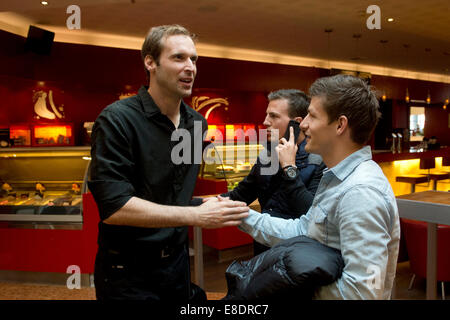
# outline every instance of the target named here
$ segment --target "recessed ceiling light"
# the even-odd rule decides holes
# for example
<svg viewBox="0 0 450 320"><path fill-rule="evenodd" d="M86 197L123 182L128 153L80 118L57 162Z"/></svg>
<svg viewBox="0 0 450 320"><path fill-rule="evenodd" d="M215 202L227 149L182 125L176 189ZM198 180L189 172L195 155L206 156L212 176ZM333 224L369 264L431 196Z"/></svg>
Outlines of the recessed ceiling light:
<svg viewBox="0 0 450 320"><path fill-rule="evenodd" d="M48 3L47 1L41 1L41 4L45 6L49 4Z"/></svg>
<svg viewBox="0 0 450 320"><path fill-rule="evenodd" d="M395 20L392 18L388 18L388 22L393 22Z"/></svg>

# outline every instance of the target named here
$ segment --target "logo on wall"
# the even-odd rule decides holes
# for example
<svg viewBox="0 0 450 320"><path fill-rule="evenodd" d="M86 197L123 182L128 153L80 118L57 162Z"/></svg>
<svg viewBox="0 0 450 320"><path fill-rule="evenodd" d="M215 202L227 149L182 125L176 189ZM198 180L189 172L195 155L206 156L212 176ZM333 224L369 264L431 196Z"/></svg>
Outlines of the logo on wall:
<svg viewBox="0 0 450 320"><path fill-rule="evenodd" d="M207 111L205 115L205 119L208 119L209 116L213 110L224 105L228 107L229 103L226 98L213 98L211 99L207 96L194 96L192 99L192 106L194 110L198 112L205 107L212 105ZM227 109L229 108L225 107L225 111L229 110Z"/></svg>
<svg viewBox="0 0 450 320"><path fill-rule="evenodd" d="M43 118L52 120L57 118L61 119L65 118L64 109L62 105L57 109L55 105L53 99L53 93L50 89L48 95L44 90L40 90L35 92L33 96L34 109L37 119ZM48 99L51 109L51 110L48 109L47 104L47 95Z"/></svg>
<svg viewBox="0 0 450 320"><path fill-rule="evenodd" d="M137 95L137 92L132 92L134 93L123 93L119 94L119 100L121 100Z"/></svg>

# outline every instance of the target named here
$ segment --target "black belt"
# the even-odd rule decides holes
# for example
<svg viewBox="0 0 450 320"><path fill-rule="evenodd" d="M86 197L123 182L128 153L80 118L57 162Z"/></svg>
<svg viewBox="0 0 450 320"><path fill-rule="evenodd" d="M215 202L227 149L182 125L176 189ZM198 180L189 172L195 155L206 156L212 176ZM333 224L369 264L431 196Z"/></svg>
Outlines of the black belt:
<svg viewBox="0 0 450 320"><path fill-rule="evenodd" d="M167 259L181 252L185 245L171 246L167 246L163 248L157 248L159 249L145 247L139 248L124 248L116 249L108 248L98 249L109 255L120 256L127 260L131 259L146 260L162 259Z"/></svg>

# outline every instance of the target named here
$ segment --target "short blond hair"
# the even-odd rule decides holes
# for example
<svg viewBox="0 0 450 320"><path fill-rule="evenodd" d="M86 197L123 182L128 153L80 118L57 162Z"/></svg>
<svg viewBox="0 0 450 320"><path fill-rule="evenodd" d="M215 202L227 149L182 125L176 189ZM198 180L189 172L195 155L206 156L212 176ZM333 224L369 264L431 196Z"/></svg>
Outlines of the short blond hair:
<svg viewBox="0 0 450 320"><path fill-rule="evenodd" d="M159 66L159 60L163 47L163 39L175 35L184 35L190 37L194 42L197 37L182 26L177 24L172 25L164 25L152 27L149 31L142 46L141 53L142 60L145 61L145 59L149 54L155 61ZM146 68L147 77L149 78L149 73Z"/></svg>

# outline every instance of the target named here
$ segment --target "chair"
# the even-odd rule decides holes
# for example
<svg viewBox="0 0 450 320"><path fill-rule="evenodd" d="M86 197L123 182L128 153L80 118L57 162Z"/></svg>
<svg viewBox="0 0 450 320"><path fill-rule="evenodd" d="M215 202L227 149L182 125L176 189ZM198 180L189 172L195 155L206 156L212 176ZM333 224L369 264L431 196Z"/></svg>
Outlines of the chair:
<svg viewBox="0 0 450 320"><path fill-rule="evenodd" d="M422 169L428 169L428 171L429 173L429 170L435 168L435 158L422 158L420 159L419 168Z"/></svg>
<svg viewBox="0 0 450 320"><path fill-rule="evenodd" d="M414 274L409 285L409 289L411 289L413 285L416 276L426 278L427 242L427 223L425 222L401 218L405 236L407 250L410 262L410 268ZM438 225L437 238L437 281L441 281L441 285L442 299L445 299L444 282L450 281L450 246L448 245L450 242L450 226L444 225Z"/></svg>
<svg viewBox="0 0 450 320"><path fill-rule="evenodd" d="M439 180L445 180L450 178L450 173L446 172L432 172L434 173L429 173L428 175L431 181L432 179L433 181L433 190L437 191L437 184Z"/></svg>
<svg viewBox="0 0 450 320"><path fill-rule="evenodd" d="M428 182L433 179L433 190L436 190L438 180L443 180L448 178L448 174L440 172L434 173L430 173L430 169L436 168L436 163L435 158L420 158L419 169L428 169L428 174L408 174L400 176L395 177L395 181L400 182L405 182L411 184L411 193L416 192L416 184L421 183Z"/></svg>
<svg viewBox="0 0 450 320"><path fill-rule="evenodd" d="M423 158L425 159L420 159L420 169L428 169L428 174L429 180L433 180L433 190L437 190L437 185L438 181L448 179L450 175L449 172L442 171L436 172L430 172L430 168L431 169L435 168L435 158ZM443 165L445 165L444 162L448 162L449 159L447 159L443 158Z"/></svg>
<svg viewBox="0 0 450 320"><path fill-rule="evenodd" d="M442 164L442 166L450 166L450 157L443 157Z"/></svg>

